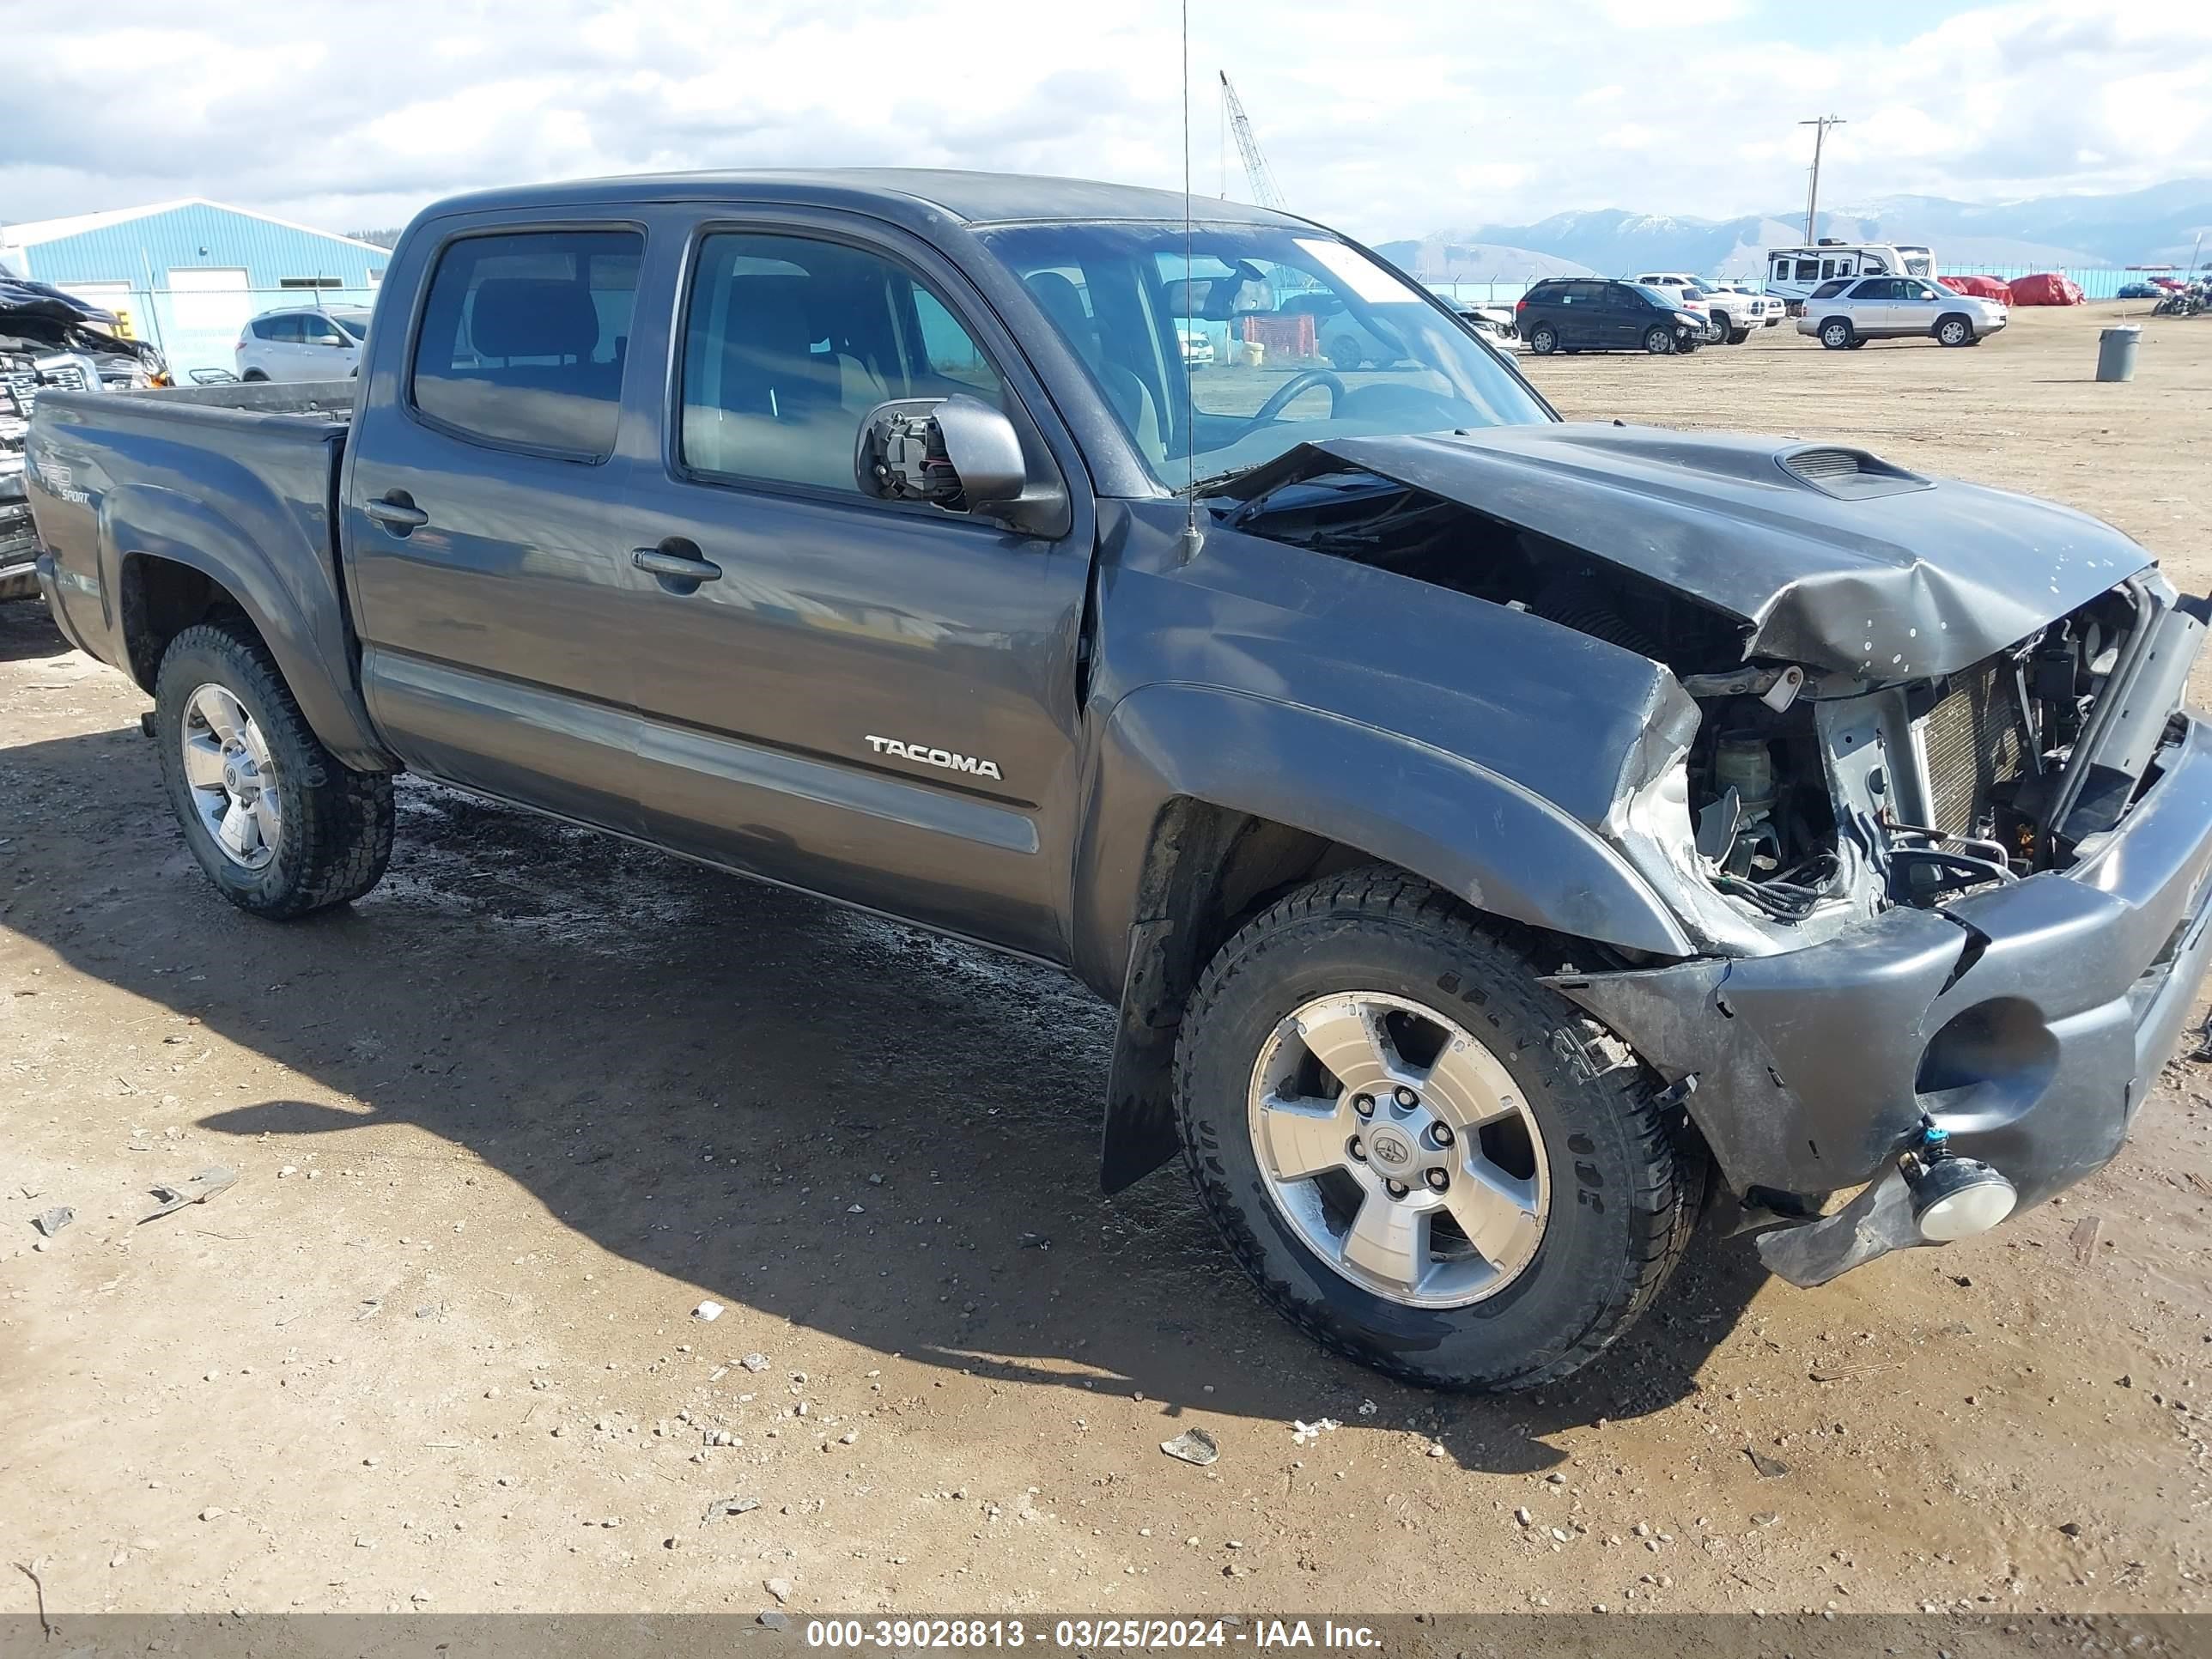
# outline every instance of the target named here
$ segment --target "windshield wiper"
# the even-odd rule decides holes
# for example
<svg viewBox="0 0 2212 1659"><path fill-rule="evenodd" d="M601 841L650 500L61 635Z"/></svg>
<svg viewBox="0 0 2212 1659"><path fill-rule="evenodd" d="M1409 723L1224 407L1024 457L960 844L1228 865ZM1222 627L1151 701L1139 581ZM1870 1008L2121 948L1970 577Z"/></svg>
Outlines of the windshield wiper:
<svg viewBox="0 0 2212 1659"><path fill-rule="evenodd" d="M1199 478L1176 493L1188 495L1195 498L1222 485L1231 483L1256 470L1267 463L1255 463L1250 465L1229 469L1220 472Z"/></svg>

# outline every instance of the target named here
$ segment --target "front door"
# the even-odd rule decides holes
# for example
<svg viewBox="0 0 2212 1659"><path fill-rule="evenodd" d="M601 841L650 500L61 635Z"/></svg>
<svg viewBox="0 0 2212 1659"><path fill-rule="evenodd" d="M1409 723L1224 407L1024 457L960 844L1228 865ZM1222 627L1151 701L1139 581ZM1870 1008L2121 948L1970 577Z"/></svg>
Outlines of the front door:
<svg viewBox="0 0 2212 1659"><path fill-rule="evenodd" d="M1899 333L1931 334L1948 292L1918 278L1895 277L1889 279L1898 297L1892 308L1893 328Z"/></svg>
<svg viewBox="0 0 2212 1659"><path fill-rule="evenodd" d="M1059 954L1074 801L1077 657L1093 536L1088 498L1079 488L1064 536L1028 537L921 503L890 503L862 490L854 477L854 445L869 410L886 399L969 395L1005 410L1024 432L1033 470L1060 471L1032 415L1048 407L994 320L939 256L870 222L827 216L710 224L692 239L670 284L685 295L672 343L653 351L679 367L663 456L638 472L629 581L649 618L633 672L641 724L641 798L647 834L675 848L789 884L1041 954Z"/></svg>
<svg viewBox="0 0 2212 1659"><path fill-rule="evenodd" d="M501 230L459 235L440 248L416 334L404 354L378 352L366 418L352 446L343 523L365 693L380 728L400 757L418 771L604 827L635 831L635 719L628 692L636 643L627 635L628 556L637 536L623 507L623 466L615 443L644 235L634 226Z"/></svg>

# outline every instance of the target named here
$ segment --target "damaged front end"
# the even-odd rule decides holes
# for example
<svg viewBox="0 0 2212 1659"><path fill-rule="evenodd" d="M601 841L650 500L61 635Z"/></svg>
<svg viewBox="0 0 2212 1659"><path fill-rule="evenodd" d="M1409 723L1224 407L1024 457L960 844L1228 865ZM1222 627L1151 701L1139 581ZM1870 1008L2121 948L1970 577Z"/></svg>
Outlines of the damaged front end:
<svg viewBox="0 0 2212 1659"><path fill-rule="evenodd" d="M1785 1278L1814 1285L1894 1248L1957 1237L2051 1195L2107 1162L2177 1037L2212 950L2212 734L2180 705L2208 606L2178 596L2135 544L2106 526L2044 503L1920 478L1856 452L1557 426L1436 440L1351 440L1295 453L1243 486L1238 528L1382 566L1535 614L1646 656L1669 670L1699 710L1695 732L1626 786L1601 830L1676 912L1698 956L1556 976L1552 982L1632 1046L1683 1101L1735 1190L1774 1212L1760 1253Z"/></svg>

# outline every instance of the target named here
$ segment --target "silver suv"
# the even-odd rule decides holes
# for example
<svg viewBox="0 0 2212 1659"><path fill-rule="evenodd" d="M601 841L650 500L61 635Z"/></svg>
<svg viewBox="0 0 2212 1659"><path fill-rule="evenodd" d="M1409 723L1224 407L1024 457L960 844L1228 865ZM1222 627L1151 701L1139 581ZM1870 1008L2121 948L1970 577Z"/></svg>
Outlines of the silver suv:
<svg viewBox="0 0 2212 1659"><path fill-rule="evenodd" d="M1856 349L1872 338L1929 337L1948 346L1972 346L2007 326L2008 313L2003 304L1955 293L1924 278L1880 276L1831 281L1813 292L1797 324L1798 332L1816 337L1829 349Z"/></svg>
<svg viewBox="0 0 2212 1659"><path fill-rule="evenodd" d="M252 319L241 330L234 351L239 379L247 381L308 382L348 379L356 373L372 313L367 307L290 307L268 312Z"/></svg>

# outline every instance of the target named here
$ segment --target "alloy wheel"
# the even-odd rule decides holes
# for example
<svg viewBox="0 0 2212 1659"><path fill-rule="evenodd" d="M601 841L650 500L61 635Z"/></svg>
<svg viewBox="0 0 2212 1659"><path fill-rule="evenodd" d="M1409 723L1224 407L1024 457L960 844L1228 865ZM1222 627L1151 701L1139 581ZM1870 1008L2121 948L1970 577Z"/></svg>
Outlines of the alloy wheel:
<svg viewBox="0 0 2212 1659"><path fill-rule="evenodd" d="M1328 1267L1358 1286L1402 1305L1436 1309L1468 1306L1504 1291L1529 1266L1543 1235L1549 1209L1548 1172L1541 1133L1518 1086L1495 1053L1451 1018L1409 998L1354 990L1307 1000L1279 1024L1263 1047L1251 1074L1247 1114L1253 1148L1268 1199L1279 1216Z"/></svg>

